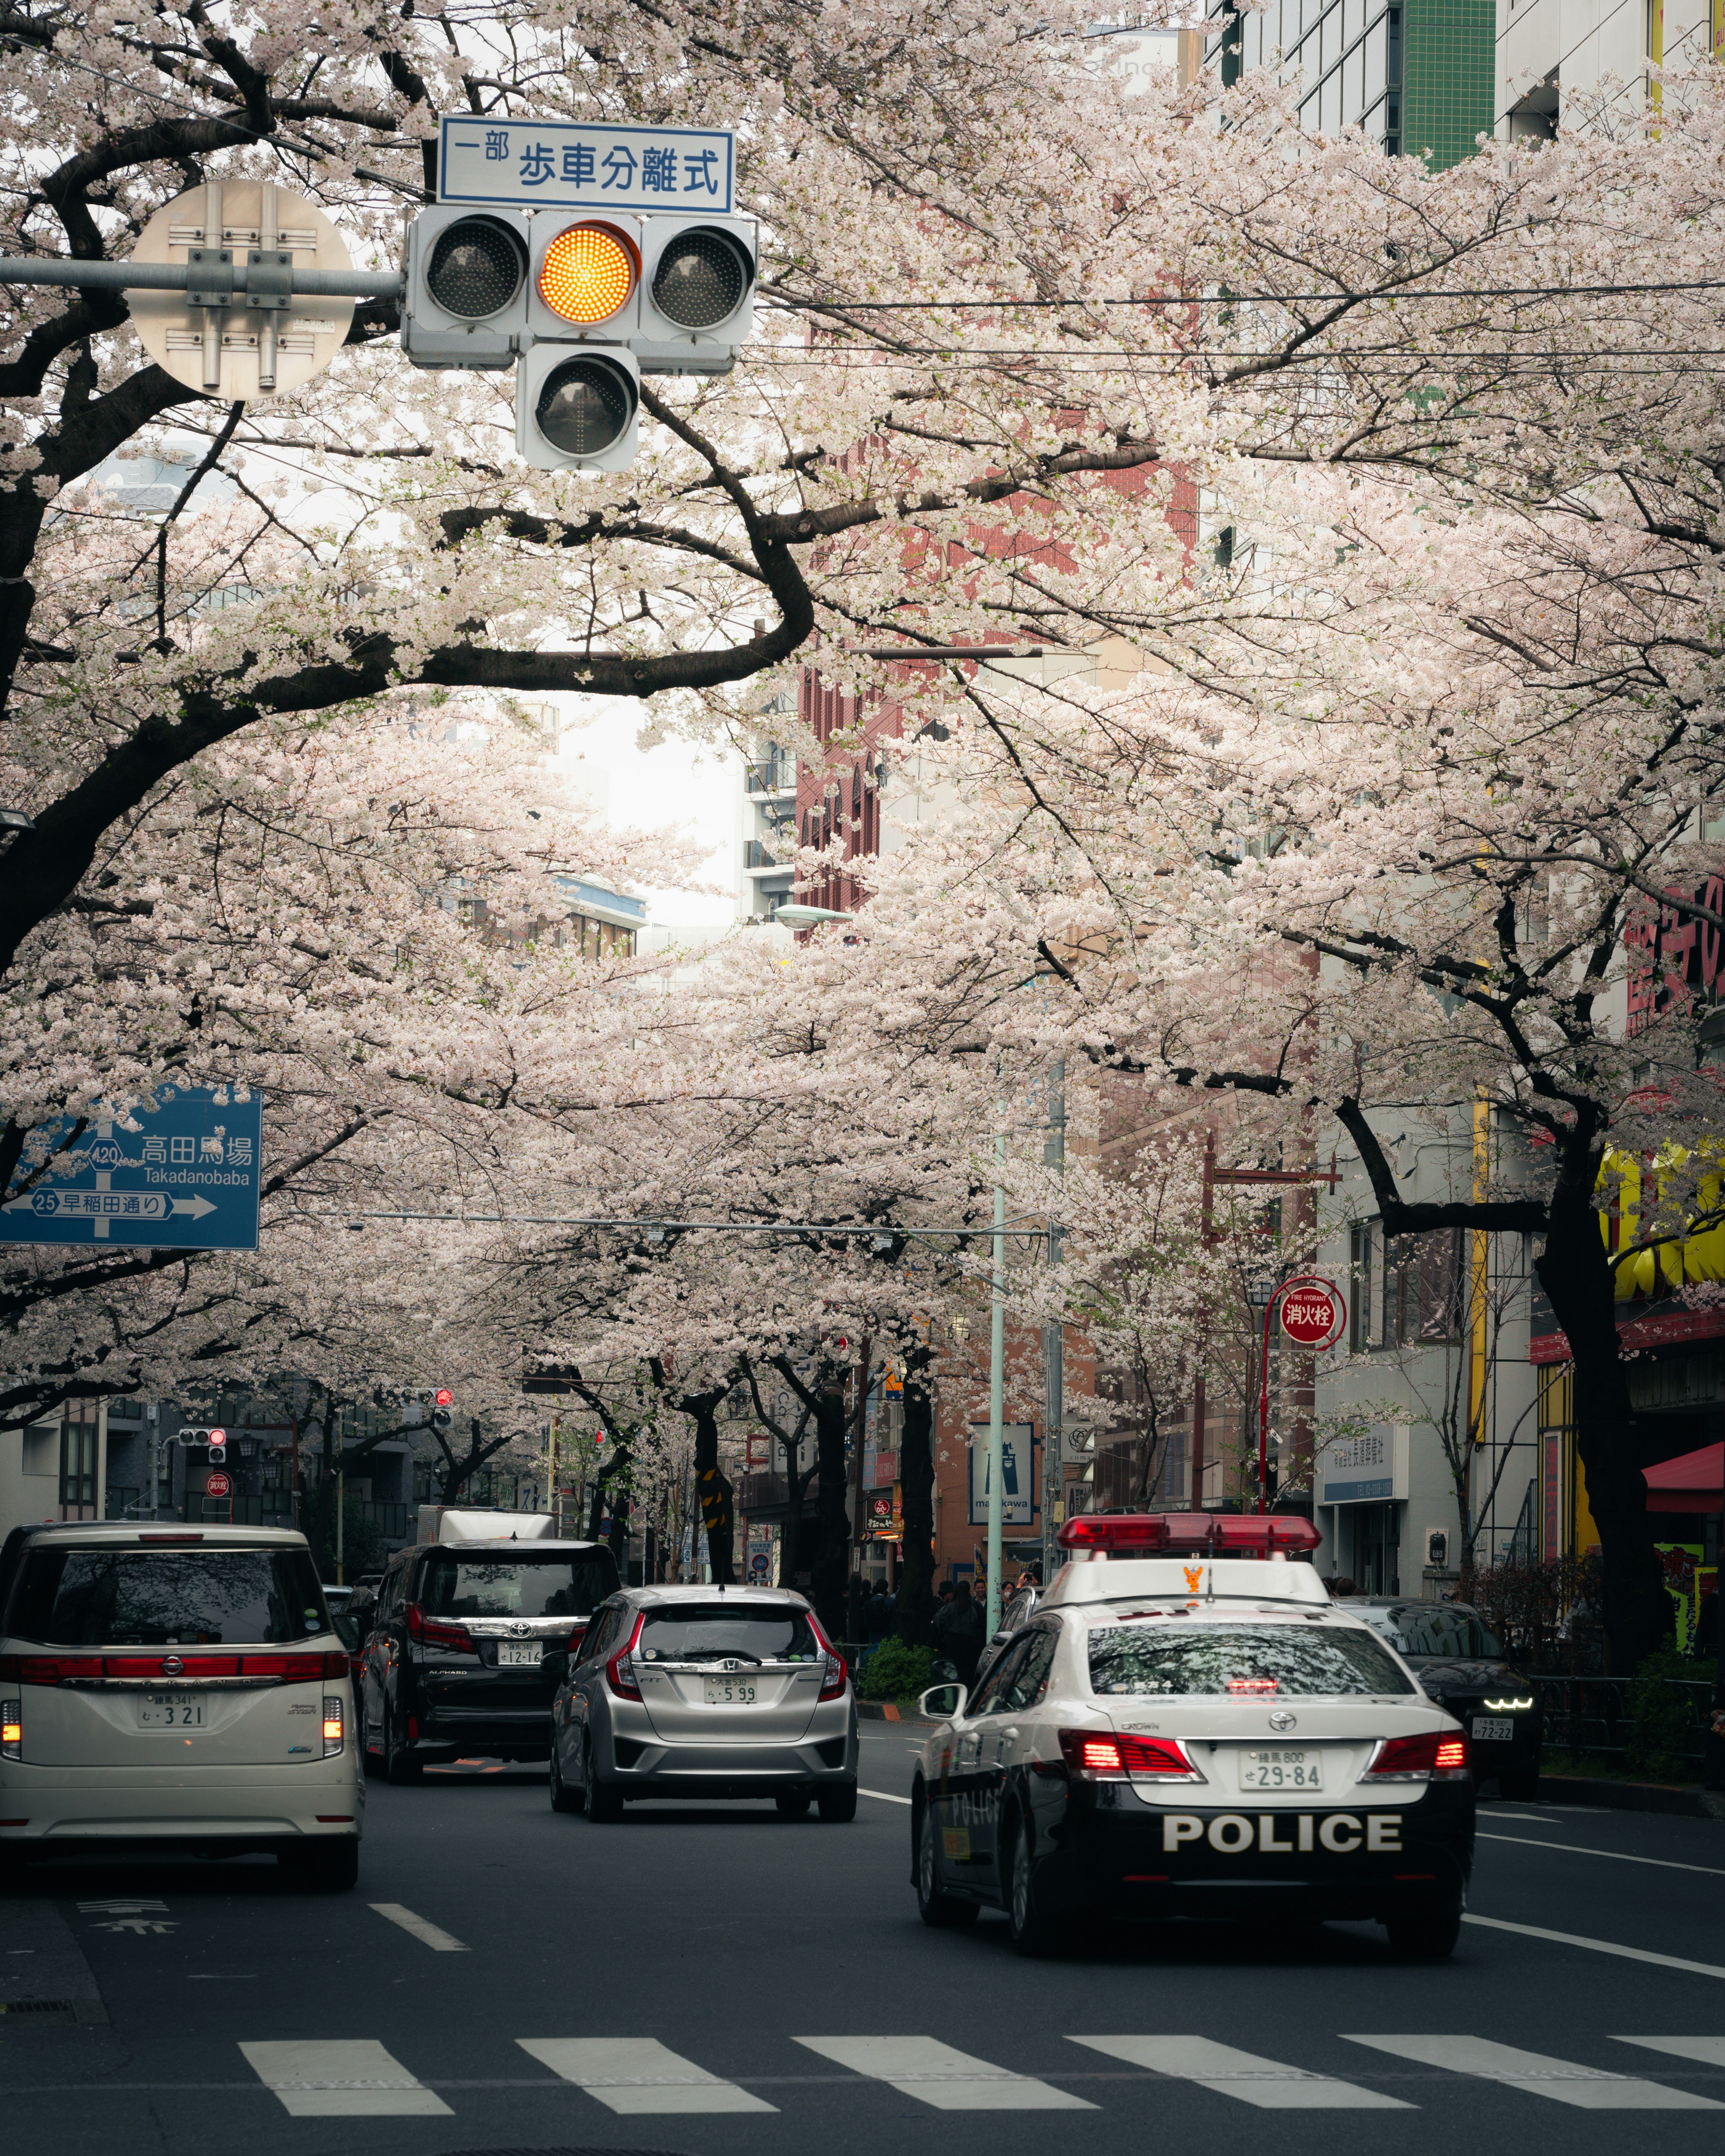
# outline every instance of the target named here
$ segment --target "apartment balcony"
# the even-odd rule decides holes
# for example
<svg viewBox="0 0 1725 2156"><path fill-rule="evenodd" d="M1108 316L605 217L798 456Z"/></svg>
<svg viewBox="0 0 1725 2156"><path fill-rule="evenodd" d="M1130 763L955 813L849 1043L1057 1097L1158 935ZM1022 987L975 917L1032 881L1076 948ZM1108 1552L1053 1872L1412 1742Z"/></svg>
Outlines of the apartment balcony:
<svg viewBox="0 0 1725 2156"><path fill-rule="evenodd" d="M750 839L743 842L743 866L746 873L760 874L788 871L793 865L789 861L779 862L760 840Z"/></svg>
<svg viewBox="0 0 1725 2156"><path fill-rule="evenodd" d="M790 756L773 756L762 761L751 762L745 768L745 793L757 797L794 797L797 785L796 759Z"/></svg>

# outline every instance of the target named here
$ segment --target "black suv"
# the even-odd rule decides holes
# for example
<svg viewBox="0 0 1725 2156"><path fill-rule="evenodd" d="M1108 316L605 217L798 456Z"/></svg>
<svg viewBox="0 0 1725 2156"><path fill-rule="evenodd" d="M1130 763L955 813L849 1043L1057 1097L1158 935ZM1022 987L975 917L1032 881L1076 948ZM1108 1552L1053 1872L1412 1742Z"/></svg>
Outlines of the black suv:
<svg viewBox="0 0 1725 2156"><path fill-rule="evenodd" d="M391 1560L378 1593L363 1660L362 1738L367 1768L398 1784L418 1780L424 1765L468 1756L544 1761L551 1755L551 1705L572 1647L579 1645L592 1612L619 1587L617 1568L608 1547L591 1542L510 1541L437 1543L404 1548Z"/></svg>
<svg viewBox="0 0 1725 2156"><path fill-rule="evenodd" d="M1343 1603L1383 1633L1410 1665L1426 1693L1460 1721L1469 1738L1469 1751L1476 1783L1495 1777L1504 1799L1531 1801L1537 1799L1543 1742L1543 1715L1536 1685L1503 1658L1501 1642L1472 1608L1458 1603L1423 1603L1388 1599L1343 1597Z"/></svg>

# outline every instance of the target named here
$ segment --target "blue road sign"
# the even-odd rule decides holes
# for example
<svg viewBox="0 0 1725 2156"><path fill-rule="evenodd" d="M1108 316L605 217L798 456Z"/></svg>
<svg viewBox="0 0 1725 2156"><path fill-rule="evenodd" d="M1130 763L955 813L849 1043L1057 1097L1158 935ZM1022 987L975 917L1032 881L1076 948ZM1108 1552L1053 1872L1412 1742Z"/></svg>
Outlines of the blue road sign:
<svg viewBox="0 0 1725 2156"><path fill-rule="evenodd" d="M0 1242L100 1247L105 1245L195 1250L253 1250L258 1246L261 1095L240 1089L168 1086L123 1118L90 1122L80 1132L73 1118L59 1118L33 1132L0 1209Z"/></svg>
<svg viewBox="0 0 1725 2156"><path fill-rule="evenodd" d="M439 203L566 209L691 212L728 215L732 207L735 139L729 130L477 118L465 115L442 118L437 196Z"/></svg>

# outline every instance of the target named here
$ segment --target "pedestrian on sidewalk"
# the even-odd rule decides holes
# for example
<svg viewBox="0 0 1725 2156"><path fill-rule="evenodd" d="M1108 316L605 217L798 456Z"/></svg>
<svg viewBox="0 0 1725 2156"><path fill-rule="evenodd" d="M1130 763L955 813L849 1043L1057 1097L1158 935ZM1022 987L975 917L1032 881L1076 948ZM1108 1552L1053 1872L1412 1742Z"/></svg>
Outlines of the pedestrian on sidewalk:
<svg viewBox="0 0 1725 2156"><path fill-rule="evenodd" d="M983 1609L972 1593L969 1579L961 1576L955 1584L952 1599L936 1615L934 1627L936 1650L952 1663L958 1673L958 1681L968 1687L973 1686L983 1641L984 1618Z"/></svg>

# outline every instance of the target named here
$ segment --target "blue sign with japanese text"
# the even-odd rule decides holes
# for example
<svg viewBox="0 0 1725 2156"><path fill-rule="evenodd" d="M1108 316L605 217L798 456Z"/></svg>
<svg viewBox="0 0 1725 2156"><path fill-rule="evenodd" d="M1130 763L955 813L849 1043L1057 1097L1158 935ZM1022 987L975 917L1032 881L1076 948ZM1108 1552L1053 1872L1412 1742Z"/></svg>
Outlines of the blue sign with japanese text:
<svg viewBox="0 0 1725 2156"><path fill-rule="evenodd" d="M258 1245L262 1098L248 1089L165 1086L125 1116L88 1121L62 1116L32 1132L0 1206L0 1242L95 1246L107 1245L193 1250L254 1250Z"/></svg>
<svg viewBox="0 0 1725 2156"><path fill-rule="evenodd" d="M444 116L441 124L437 198L444 204L483 203L520 208L730 213L733 205L734 138L730 131Z"/></svg>

